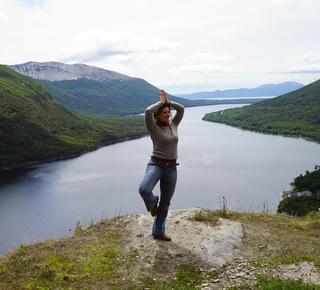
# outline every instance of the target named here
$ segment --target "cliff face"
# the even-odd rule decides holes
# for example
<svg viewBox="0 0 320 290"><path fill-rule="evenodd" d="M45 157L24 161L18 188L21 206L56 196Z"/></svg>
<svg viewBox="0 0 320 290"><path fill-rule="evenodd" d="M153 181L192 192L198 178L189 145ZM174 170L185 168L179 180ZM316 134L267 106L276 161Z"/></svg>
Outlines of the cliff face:
<svg viewBox="0 0 320 290"><path fill-rule="evenodd" d="M27 63L15 65L6 66L12 69L21 74L31 77L35 79L39 79L51 81L74 80L81 78L86 78L97 81L106 83L113 80L130 80L134 79L134 78L111 71L96 67L82 64L76 64L70 65L57 62L27 62Z"/></svg>

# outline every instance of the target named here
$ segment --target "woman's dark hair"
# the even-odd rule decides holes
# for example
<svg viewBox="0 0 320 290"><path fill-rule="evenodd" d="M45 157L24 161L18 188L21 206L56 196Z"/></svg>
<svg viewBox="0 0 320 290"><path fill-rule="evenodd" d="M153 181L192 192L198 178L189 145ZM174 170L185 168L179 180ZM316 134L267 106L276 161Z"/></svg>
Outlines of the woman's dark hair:
<svg viewBox="0 0 320 290"><path fill-rule="evenodd" d="M153 116L155 123L159 123L159 119L158 118L159 116L162 112L164 108L168 107L170 112L170 105L166 103L164 103L158 110L154 112Z"/></svg>

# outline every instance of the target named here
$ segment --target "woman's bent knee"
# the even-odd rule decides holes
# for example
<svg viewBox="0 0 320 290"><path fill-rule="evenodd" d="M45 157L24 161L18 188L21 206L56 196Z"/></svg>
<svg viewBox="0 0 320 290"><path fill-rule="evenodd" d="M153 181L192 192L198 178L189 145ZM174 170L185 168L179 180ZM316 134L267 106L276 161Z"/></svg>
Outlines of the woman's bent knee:
<svg viewBox="0 0 320 290"><path fill-rule="evenodd" d="M149 193L150 195L150 191L144 186L140 185L139 190L139 194L143 197L148 195Z"/></svg>

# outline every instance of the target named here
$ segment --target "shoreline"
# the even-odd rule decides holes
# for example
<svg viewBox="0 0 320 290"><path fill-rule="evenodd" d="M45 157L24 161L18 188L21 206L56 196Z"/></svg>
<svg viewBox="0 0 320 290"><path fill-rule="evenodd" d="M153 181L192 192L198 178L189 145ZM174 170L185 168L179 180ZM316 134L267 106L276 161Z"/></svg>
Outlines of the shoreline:
<svg viewBox="0 0 320 290"><path fill-rule="evenodd" d="M12 170L17 170L25 168L29 166L48 163L57 161L70 159L79 157L87 153L93 152L102 148L108 146L128 141L139 139L144 137L147 136L146 134L141 136L132 138L123 138L119 140L107 143L103 145L99 145L90 149L91 150L83 151L79 152L81 153L77 153L65 156L52 158L47 160L29 162L25 164L13 166L12 167L0 168L0 174L4 172L8 172Z"/></svg>

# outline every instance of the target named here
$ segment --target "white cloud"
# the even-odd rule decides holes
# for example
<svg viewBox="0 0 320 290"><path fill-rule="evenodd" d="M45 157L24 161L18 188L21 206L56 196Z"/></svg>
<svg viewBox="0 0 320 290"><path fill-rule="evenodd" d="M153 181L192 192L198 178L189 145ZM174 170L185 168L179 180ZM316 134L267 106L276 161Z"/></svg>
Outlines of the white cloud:
<svg viewBox="0 0 320 290"><path fill-rule="evenodd" d="M308 51L307 53L299 55L298 57L297 55L297 60L300 60L308 62L320 62L320 56L319 52L318 54L312 51Z"/></svg>
<svg viewBox="0 0 320 290"><path fill-rule="evenodd" d="M233 72L238 71L235 67L228 65L221 64L221 62L230 61L234 59L234 57L230 55L219 55L208 53L196 53L192 55L184 57L183 59L180 59L180 64L175 67L168 69L168 72L175 74L188 73L195 73L199 74L212 73Z"/></svg>
<svg viewBox="0 0 320 290"><path fill-rule="evenodd" d="M317 0L301 0L301 4L304 5L306 5L316 3Z"/></svg>
<svg viewBox="0 0 320 290"><path fill-rule="evenodd" d="M1 19L4 20L8 20L9 19L7 15L4 13L0 11L0 21Z"/></svg>
<svg viewBox="0 0 320 290"><path fill-rule="evenodd" d="M288 5L295 1L296 0L273 0L270 2L274 5Z"/></svg>
<svg viewBox="0 0 320 290"><path fill-rule="evenodd" d="M319 0L272 0L272 3L273 5L284 6L296 3L298 3L303 6L306 5L312 4L317 2Z"/></svg>
<svg viewBox="0 0 320 290"><path fill-rule="evenodd" d="M169 72L176 73L184 73L182 72L190 73L190 72L194 73L198 73L215 72L217 73L229 71L234 71L235 69L229 66L225 66L217 64L203 63L199 64L188 64L184 65L174 68L168 70Z"/></svg>
<svg viewBox="0 0 320 290"><path fill-rule="evenodd" d="M156 52L164 50L175 47L177 44L168 42L158 37L151 35L136 35L121 31L112 31L96 30L91 31L85 31L81 36L80 34L79 40L87 42L91 42L102 45L109 48L110 46L110 51L117 53L118 52L126 52L147 51Z"/></svg>
<svg viewBox="0 0 320 290"><path fill-rule="evenodd" d="M46 0L15 0L19 3L25 6L43 6L45 4Z"/></svg>
<svg viewBox="0 0 320 290"><path fill-rule="evenodd" d="M291 68L290 68L288 72L297 74L301 73L312 74L319 74L320 72L320 64L308 64L310 65L300 66L295 66Z"/></svg>
<svg viewBox="0 0 320 290"><path fill-rule="evenodd" d="M162 52L153 53L151 52L147 52L145 53L137 53L133 55L133 58L134 60L137 64L142 63L152 65L171 64L172 64L178 61L176 57L171 54L166 53Z"/></svg>
<svg viewBox="0 0 320 290"><path fill-rule="evenodd" d="M151 63L164 61L172 58L170 55L163 53L164 51L178 46L178 44L169 42L159 37L151 35L136 35L124 32L107 31L99 30L95 30L91 31L85 31L80 36L75 39L78 44L69 48L61 49L59 58L68 61L90 61L88 60L95 61L102 60L115 55L120 55L120 59L127 61L131 59L142 59L141 54L145 54L145 59L150 59L150 55L154 56L154 61L148 63Z"/></svg>
<svg viewBox="0 0 320 290"><path fill-rule="evenodd" d="M231 55L216 55L209 53L197 53L193 55L188 59L188 60L192 62L197 62L195 63L201 62L212 63L224 61L231 60L235 58Z"/></svg>
<svg viewBox="0 0 320 290"><path fill-rule="evenodd" d="M60 61L70 63L83 63L116 71L128 75L142 78L155 85L161 84L166 89L175 88L175 92L186 90L192 92L210 88L221 89L256 86L261 84L287 81L299 81L306 84L314 80L320 60L318 36L320 32L320 0L271 0L267 1L245 0L241 1L235 0L218 1L206 0L164 0L160 2L143 0L119 0L115 1L95 0L1 0L0 23L1 41L7 45L0 46L0 63L9 64L16 64L29 61Z"/></svg>

